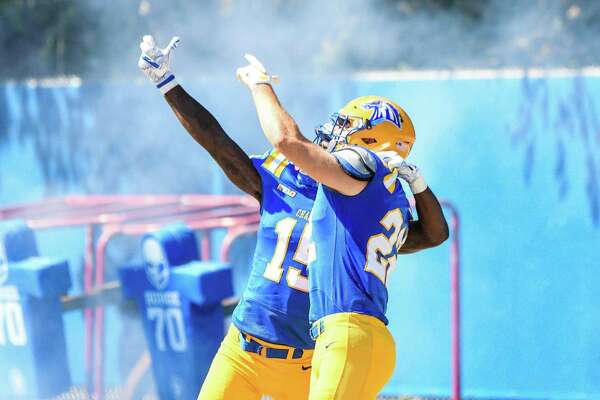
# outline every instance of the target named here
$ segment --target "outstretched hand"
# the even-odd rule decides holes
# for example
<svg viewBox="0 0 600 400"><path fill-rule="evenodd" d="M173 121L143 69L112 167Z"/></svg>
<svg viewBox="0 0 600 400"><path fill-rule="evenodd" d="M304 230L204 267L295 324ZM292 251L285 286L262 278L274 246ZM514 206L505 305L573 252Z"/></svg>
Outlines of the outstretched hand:
<svg viewBox="0 0 600 400"><path fill-rule="evenodd" d="M264 66L256 57L250 54L245 54L244 57L249 63L247 66L241 67L236 70L236 76L238 79L249 87L252 87L259 84L264 84L279 83L279 77L275 75L269 75L266 68Z"/></svg>
<svg viewBox="0 0 600 400"><path fill-rule="evenodd" d="M170 72L170 64L172 51L180 45L180 40L178 36L173 37L168 46L162 49L156 46L154 39L151 35L145 35L139 46L142 52L138 61L138 66L147 77L160 89L163 94L177 85L174 75Z"/></svg>

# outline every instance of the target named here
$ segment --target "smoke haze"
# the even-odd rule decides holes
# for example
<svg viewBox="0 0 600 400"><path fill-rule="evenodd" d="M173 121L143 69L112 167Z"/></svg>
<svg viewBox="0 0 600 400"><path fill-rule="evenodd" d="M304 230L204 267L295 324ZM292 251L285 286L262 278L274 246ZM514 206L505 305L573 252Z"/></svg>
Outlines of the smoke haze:
<svg viewBox="0 0 600 400"><path fill-rule="evenodd" d="M255 52L267 65L285 75L335 74L368 69L476 68L528 66L547 67L576 67L600 63L600 46L595 39L600 32L600 3L592 0L541 0L529 1L507 0L340 0L325 1L239 0L115 0L108 2L100 0L9 0L0 5L0 41L9 62L0 66L0 79L64 75L78 75L87 80L118 80L139 77L135 64L139 51L137 45L143 34L154 34L164 46L173 35L180 35L184 44L175 61L179 73L189 79L219 75L229 76L242 61L244 52Z"/></svg>

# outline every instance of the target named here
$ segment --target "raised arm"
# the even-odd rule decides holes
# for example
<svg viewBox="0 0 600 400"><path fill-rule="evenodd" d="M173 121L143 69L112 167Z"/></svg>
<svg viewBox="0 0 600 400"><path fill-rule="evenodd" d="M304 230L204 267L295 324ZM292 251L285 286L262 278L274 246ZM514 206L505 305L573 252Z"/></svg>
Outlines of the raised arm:
<svg viewBox="0 0 600 400"><path fill-rule="evenodd" d="M218 163L229 179L240 189L261 201L261 178L246 153L228 136L215 118L199 103L186 92L176 81L169 68L171 51L179 45L179 39L175 37L166 49L160 49L156 46L152 37L147 34L140 45L142 52L138 64L140 68L164 95L166 100L181 123L196 142L206 149L214 160Z"/></svg>
<svg viewBox="0 0 600 400"><path fill-rule="evenodd" d="M399 249L399 253L410 253L437 246L444 242L449 236L448 226L446 221L440 203L429 187L424 191L414 195L418 219L409 223L409 231L404 245Z"/></svg>
<svg viewBox="0 0 600 400"><path fill-rule="evenodd" d="M346 195L356 195L367 185L366 181L356 179L345 173L334 156L321 147L308 140L303 136L294 120L282 106L270 83L270 79L262 65L256 65L252 63L246 67L238 69L238 78L248 86L252 95L262 129L269 142L305 173L317 181Z"/></svg>
<svg viewBox="0 0 600 400"><path fill-rule="evenodd" d="M437 246L444 242L449 236L448 226L440 204L438 200L426 183L419 170L416 166L405 162L403 158L390 152L383 152L379 154L390 169L394 169L398 172L398 176L408 184L414 197L418 220L409 222L409 230L406 240L403 245L399 250L399 253L410 253Z"/></svg>
<svg viewBox="0 0 600 400"><path fill-rule="evenodd" d="M240 189L261 201L261 178L246 153L228 136L215 118L199 103L186 92L181 86L177 85L165 94L165 98L168 103L181 123L195 141L205 148L222 169L230 180Z"/></svg>

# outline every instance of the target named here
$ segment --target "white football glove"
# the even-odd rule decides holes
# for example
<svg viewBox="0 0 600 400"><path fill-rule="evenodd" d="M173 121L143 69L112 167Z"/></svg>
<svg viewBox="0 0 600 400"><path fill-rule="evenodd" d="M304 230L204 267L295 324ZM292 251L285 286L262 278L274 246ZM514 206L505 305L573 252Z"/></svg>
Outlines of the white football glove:
<svg viewBox="0 0 600 400"><path fill-rule="evenodd" d="M247 66L238 68L236 71L236 77L245 84L250 87L260 84L264 84L279 83L279 77L275 75L269 75L263 64L254 56L250 54L245 54L244 57L250 63Z"/></svg>
<svg viewBox="0 0 600 400"><path fill-rule="evenodd" d="M171 41L167 47L163 49L157 47L151 35L145 35L140 45L142 53L138 61L138 66L142 71L156 86L164 95L178 84L170 70L170 58L172 50L179 46L180 40L178 36L173 37Z"/></svg>
<svg viewBox="0 0 600 400"><path fill-rule="evenodd" d="M384 162L390 170L396 170L400 178L407 182L413 194L417 194L425 191L428 187L417 166L406 162L403 157L392 151L382 151L377 153L377 154Z"/></svg>

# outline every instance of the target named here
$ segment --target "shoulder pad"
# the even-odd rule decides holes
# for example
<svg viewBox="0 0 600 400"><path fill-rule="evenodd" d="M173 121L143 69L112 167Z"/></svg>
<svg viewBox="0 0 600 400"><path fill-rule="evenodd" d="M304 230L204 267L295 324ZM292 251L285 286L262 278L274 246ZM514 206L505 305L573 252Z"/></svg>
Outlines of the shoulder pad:
<svg viewBox="0 0 600 400"><path fill-rule="evenodd" d="M262 164L262 167L278 178L280 177L282 172L289 163L283 154L276 150L272 150L265 160Z"/></svg>
<svg viewBox="0 0 600 400"><path fill-rule="evenodd" d="M369 180L375 173L377 168L377 164L373 154L369 151L359 146L349 146L336 151L333 154L344 171L349 175L356 179L363 180Z"/></svg>

